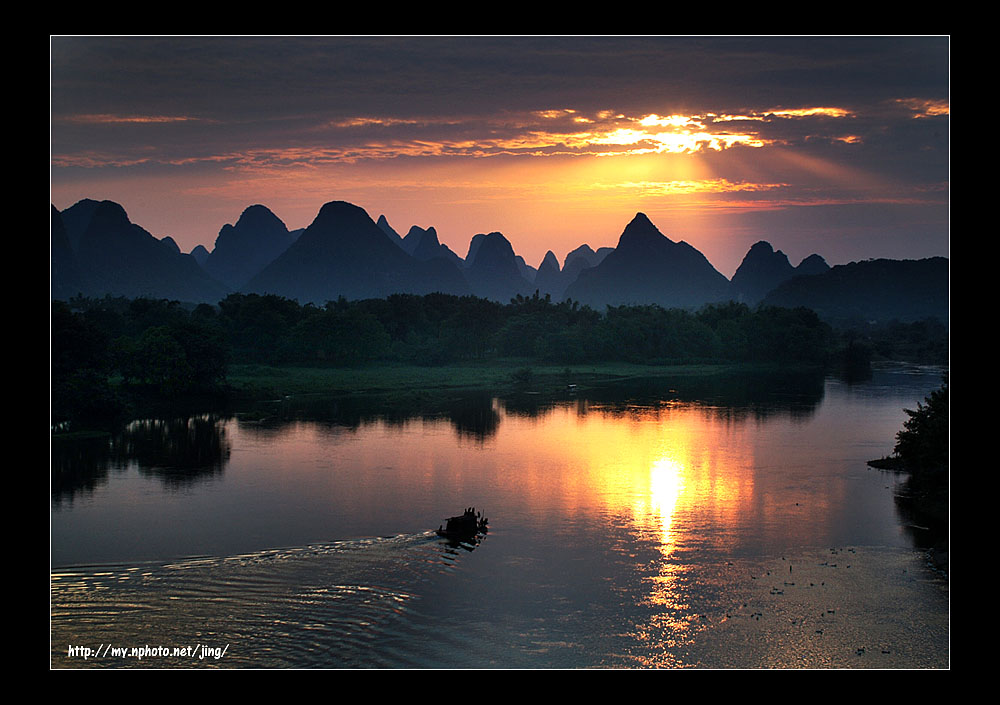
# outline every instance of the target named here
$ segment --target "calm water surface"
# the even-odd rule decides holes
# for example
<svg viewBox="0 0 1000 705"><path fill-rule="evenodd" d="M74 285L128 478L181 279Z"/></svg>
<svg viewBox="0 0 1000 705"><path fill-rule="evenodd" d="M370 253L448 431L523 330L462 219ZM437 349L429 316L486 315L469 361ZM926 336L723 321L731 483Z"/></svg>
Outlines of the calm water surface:
<svg viewBox="0 0 1000 705"><path fill-rule="evenodd" d="M54 456L51 514L51 638L53 667L468 668L803 667L940 668L949 666L948 584L913 547L923 531L901 518L894 500L900 478L868 468L864 461L889 453L905 413L941 383L938 370L895 369L860 384L809 378L663 381L551 402L529 395L508 399L451 399L443 409L382 413L327 400L286 400L244 415L136 422L110 443ZM449 544L433 532L443 520L472 505L490 517L490 533L478 546Z"/></svg>

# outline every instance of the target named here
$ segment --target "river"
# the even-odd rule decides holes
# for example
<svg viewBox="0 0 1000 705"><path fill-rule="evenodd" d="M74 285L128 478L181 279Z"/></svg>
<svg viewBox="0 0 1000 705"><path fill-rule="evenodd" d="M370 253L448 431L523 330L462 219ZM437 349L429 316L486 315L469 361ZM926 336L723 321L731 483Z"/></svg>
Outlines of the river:
<svg viewBox="0 0 1000 705"><path fill-rule="evenodd" d="M889 453L906 414L941 382L941 369L894 367L854 385L829 377L797 376L662 380L548 399L529 394L502 399L458 396L433 413L372 411L340 399L287 399L240 413L136 421L110 441L54 454L51 516L51 663L54 668L663 668L948 668L950 661L949 583L919 549L924 529L902 515L895 500L902 477L867 467L866 461ZM478 544L449 542L433 532L446 518L474 506L489 518L489 531Z"/></svg>

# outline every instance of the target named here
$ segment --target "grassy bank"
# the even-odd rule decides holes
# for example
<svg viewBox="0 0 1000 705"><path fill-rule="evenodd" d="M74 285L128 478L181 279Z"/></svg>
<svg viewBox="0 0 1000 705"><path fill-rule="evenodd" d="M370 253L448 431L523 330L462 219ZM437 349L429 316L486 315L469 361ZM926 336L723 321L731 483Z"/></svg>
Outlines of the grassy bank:
<svg viewBox="0 0 1000 705"><path fill-rule="evenodd" d="M735 365L699 365L653 366L622 363L607 363L580 365L538 365L522 359L509 358L497 360L429 367L386 364L352 368L281 367L258 365L235 365L229 370L228 383L239 396L259 398L309 394L366 394L385 395L458 391L487 391L499 394L527 391L546 393L565 390L570 384L581 390L636 378L717 375L744 369Z"/></svg>

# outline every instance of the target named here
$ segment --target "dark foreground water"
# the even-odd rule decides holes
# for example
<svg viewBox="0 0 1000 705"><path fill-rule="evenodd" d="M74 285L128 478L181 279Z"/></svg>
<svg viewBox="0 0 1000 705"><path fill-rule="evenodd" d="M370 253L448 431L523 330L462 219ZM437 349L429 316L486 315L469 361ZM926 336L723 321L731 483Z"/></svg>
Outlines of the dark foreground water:
<svg viewBox="0 0 1000 705"><path fill-rule="evenodd" d="M806 377L660 381L547 403L530 394L502 401L485 398L453 399L433 414L400 409L387 414L328 400L286 400L244 415L136 422L111 442L54 454L51 524L51 660L53 667L436 668L763 668L946 668L949 664L948 578L930 568L916 546L926 530L901 516L894 500L901 478L868 468L864 461L889 453L906 413L941 383L938 370L896 369L857 385ZM453 545L433 532L443 520L469 506L481 508L490 519L490 534L478 545Z"/></svg>

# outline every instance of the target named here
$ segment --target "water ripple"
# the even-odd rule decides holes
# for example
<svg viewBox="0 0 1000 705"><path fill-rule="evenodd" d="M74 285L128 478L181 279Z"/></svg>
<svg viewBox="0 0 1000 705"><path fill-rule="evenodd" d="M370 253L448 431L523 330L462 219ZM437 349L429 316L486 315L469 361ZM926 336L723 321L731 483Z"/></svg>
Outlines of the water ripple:
<svg viewBox="0 0 1000 705"><path fill-rule="evenodd" d="M227 557L197 557L161 564L100 566L65 569L51 574L51 655L53 667L261 667L265 668L395 666L412 657L393 647L404 635L422 630L416 604L426 583L452 570L463 555L431 532L310 545ZM224 649L225 657L215 658L214 654ZM91 654L71 647L91 648ZM143 646L156 653L143 655Z"/></svg>

